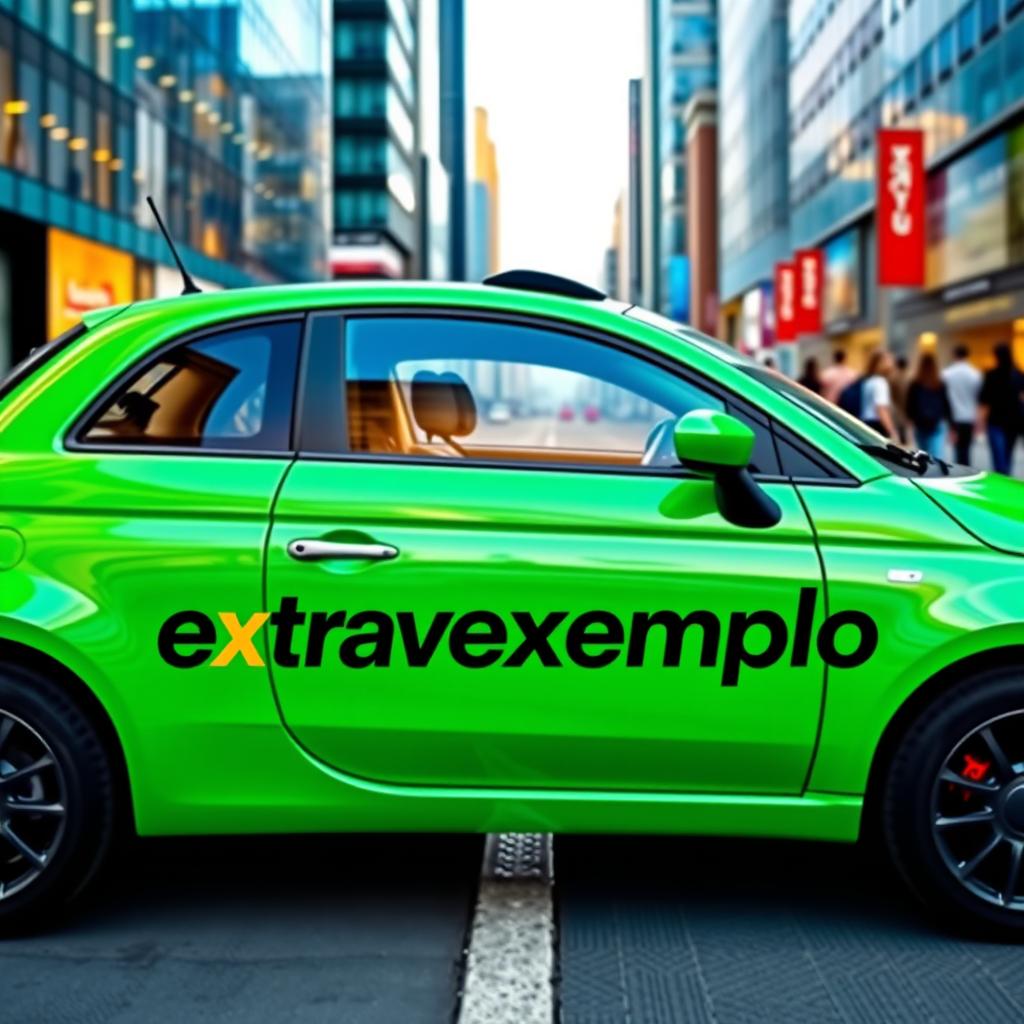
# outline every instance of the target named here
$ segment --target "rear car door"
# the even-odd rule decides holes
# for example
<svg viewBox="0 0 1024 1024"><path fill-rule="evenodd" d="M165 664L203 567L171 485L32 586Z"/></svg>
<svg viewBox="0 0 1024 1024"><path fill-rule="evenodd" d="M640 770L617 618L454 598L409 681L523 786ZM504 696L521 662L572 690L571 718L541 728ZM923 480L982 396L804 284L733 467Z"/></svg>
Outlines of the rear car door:
<svg viewBox="0 0 1024 1024"><path fill-rule="evenodd" d="M824 672L813 642L800 653L794 627L802 590L817 598L822 578L812 532L793 485L781 477L770 426L735 396L611 338L584 336L551 323L437 313L313 316L307 344L300 454L277 496L267 555L267 602L278 617L271 672L282 715L293 736L314 755L350 775L390 783L458 786L794 793L804 786L819 721ZM722 409L747 418L757 434L754 468L782 512L778 525L759 531L731 524L718 512L712 480L682 469L658 441L679 415L696 408ZM821 623L823 600L805 612L804 633ZM740 629L753 665L734 665ZM775 649L772 617L787 631L783 650Z"/></svg>
<svg viewBox="0 0 1024 1024"><path fill-rule="evenodd" d="M54 643L95 667L123 733L139 803L150 813L166 799L203 804L217 780L229 776L227 761L240 762L258 730L280 727L267 691L266 670L237 657L221 668L210 668L228 637L219 613L234 614L242 624L263 608L262 558L273 497L292 459L290 426L301 329L300 319L235 322L152 345L147 354L126 327L126 338L141 354L127 360L122 347L113 343L85 349L65 378L81 382L81 412L41 394L5 435L2 455L7 525L24 537L24 561L0 590L0 616L12 639L32 640L18 630L23 621L48 630ZM56 439L52 425L58 417L71 418ZM181 644L166 644L168 622ZM158 335L167 329L147 321L147 329ZM196 625L198 613L206 617L209 629Z"/></svg>

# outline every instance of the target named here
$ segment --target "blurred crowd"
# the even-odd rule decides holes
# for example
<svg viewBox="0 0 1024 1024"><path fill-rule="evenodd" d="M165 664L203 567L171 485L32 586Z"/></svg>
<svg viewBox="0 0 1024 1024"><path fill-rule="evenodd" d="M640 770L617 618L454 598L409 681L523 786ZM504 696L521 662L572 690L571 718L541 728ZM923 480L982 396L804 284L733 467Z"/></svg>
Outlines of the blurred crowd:
<svg viewBox="0 0 1024 1024"><path fill-rule="evenodd" d="M958 347L950 364L941 368L935 354L922 352L912 368L905 357L895 357L884 348L873 352L862 375L849 366L844 350L835 350L832 364L822 369L813 357L806 361L800 383L858 418L895 443L914 446L937 458L948 458L960 465L971 465L972 445L976 436L987 438L993 471L1010 474L1016 443L1024 437L1024 374L1015 363L1010 346L1001 342L994 347L994 367L983 373L970 362L966 347Z"/></svg>

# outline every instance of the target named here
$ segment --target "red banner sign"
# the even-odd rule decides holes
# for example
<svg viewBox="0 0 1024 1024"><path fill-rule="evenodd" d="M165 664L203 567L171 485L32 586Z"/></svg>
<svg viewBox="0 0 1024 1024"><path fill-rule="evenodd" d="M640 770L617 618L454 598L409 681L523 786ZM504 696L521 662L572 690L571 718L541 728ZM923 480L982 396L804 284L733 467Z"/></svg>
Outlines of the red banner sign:
<svg viewBox="0 0 1024 1024"><path fill-rule="evenodd" d="M791 262L776 263L774 287L775 321L775 336L777 342L793 342L796 338L797 310L797 275L795 263Z"/></svg>
<svg viewBox="0 0 1024 1024"><path fill-rule="evenodd" d="M796 333L801 334L819 334L823 328L824 272L825 268L824 253L820 248L811 250L798 250L795 257L797 294L796 303Z"/></svg>
<svg viewBox="0 0 1024 1024"><path fill-rule="evenodd" d="M878 280L880 285L920 287L925 283L925 182L923 135L919 130L881 129L877 137L877 204Z"/></svg>

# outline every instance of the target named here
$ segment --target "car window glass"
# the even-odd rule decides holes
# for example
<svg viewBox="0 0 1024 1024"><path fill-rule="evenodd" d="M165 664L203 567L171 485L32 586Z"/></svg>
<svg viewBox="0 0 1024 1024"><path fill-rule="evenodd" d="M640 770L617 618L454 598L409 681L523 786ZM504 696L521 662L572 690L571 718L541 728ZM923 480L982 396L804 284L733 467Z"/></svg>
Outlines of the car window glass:
<svg viewBox="0 0 1024 1024"><path fill-rule="evenodd" d="M167 349L141 372L135 372L95 414L79 438L81 444L148 445L276 451L289 449L291 402L298 348L299 326L297 322L244 325Z"/></svg>
<svg viewBox="0 0 1024 1024"><path fill-rule="evenodd" d="M488 321L408 316L348 318L344 349L347 390L331 401L325 400L323 376L339 365L339 331L314 332L307 392L328 405L318 420L330 422L329 408L344 409L349 449L357 453L469 459L550 462L565 464L660 468L677 466L669 428L679 416L696 409L725 410L723 399L697 383L682 379L651 362L600 343L537 327ZM314 428L303 440L307 451L343 451L344 439Z"/></svg>

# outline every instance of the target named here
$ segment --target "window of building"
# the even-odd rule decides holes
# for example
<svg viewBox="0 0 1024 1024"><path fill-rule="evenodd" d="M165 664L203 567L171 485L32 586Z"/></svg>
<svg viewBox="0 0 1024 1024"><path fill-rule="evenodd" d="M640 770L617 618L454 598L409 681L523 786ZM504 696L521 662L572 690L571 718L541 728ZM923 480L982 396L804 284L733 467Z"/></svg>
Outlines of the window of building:
<svg viewBox="0 0 1024 1024"><path fill-rule="evenodd" d="M938 74L939 80L943 80L949 77L952 71L954 55L954 23L950 22L938 33L936 50Z"/></svg>
<svg viewBox="0 0 1024 1024"><path fill-rule="evenodd" d="M997 33L999 28L999 0L980 0L979 10L980 30L981 41L985 41Z"/></svg>
<svg viewBox="0 0 1024 1024"><path fill-rule="evenodd" d="M935 47L933 42L929 41L922 49L920 57L920 73L919 71L921 95L926 96L930 94L933 88L935 71Z"/></svg>
<svg viewBox="0 0 1024 1024"><path fill-rule="evenodd" d="M918 65L917 61L911 61L906 67L903 74L902 88L903 106L904 115L911 112L916 108L918 81Z"/></svg>
<svg viewBox="0 0 1024 1024"><path fill-rule="evenodd" d="M712 53L716 45L716 24L714 16L706 15L685 14L676 16L672 19L672 50L674 54L695 53Z"/></svg>
<svg viewBox="0 0 1024 1024"><path fill-rule="evenodd" d="M78 438L81 444L132 447L154 445L174 447L282 451L290 448L291 405L297 361L300 327L297 321L236 327L202 339L172 347L139 372L92 416Z"/></svg>
<svg viewBox="0 0 1024 1024"><path fill-rule="evenodd" d="M967 60L973 53L977 44L978 29L977 18L977 0L970 0L961 10L957 18L957 28L958 58L960 62Z"/></svg>

